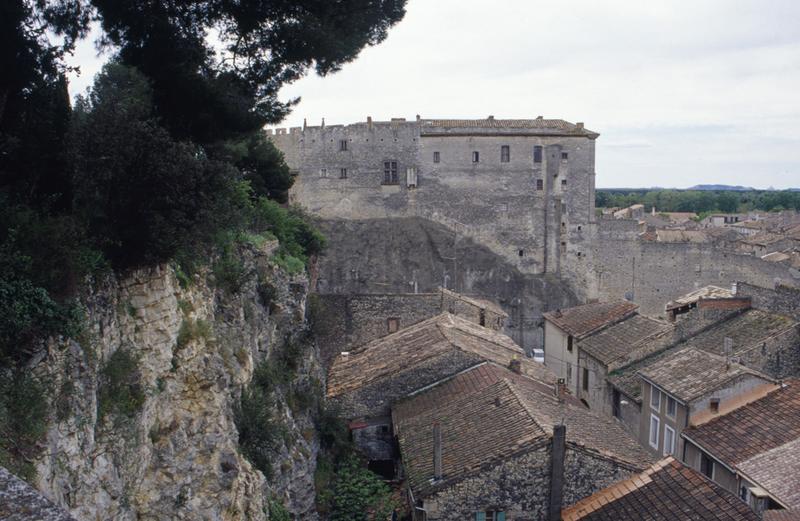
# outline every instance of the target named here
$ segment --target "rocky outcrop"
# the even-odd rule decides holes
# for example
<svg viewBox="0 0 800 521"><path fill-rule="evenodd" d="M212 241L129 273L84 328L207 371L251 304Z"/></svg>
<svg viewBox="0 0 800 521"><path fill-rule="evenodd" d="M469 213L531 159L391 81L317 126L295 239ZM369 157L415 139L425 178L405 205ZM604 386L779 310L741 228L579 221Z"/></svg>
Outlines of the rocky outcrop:
<svg viewBox="0 0 800 521"><path fill-rule="evenodd" d="M314 345L304 348L291 382L275 391L273 416L283 435L275 452L273 477L267 479L240 452L234 416L243 388L251 381L256 364L288 341L294 341L305 333L306 276L289 277L269 262L274 244L262 248L242 247L245 271L237 275L238 291L217 280L209 269L180 284L174 268L161 266L107 279L92 288L84 300L87 310L87 329L82 338L50 340L46 351L31 363L31 369L52 388L53 415L42 455L36 463L38 489L52 501L69 511L77 520L158 520L162 519L267 520L267 503L273 498L302 519L314 519L314 474L318 443L310 412L286 405L291 386L321 377ZM106 370L115 353L122 350L136 361L133 375L134 389L142 398L132 414L98 413L110 409L98 401L125 399L108 395L107 380L121 377Z"/></svg>

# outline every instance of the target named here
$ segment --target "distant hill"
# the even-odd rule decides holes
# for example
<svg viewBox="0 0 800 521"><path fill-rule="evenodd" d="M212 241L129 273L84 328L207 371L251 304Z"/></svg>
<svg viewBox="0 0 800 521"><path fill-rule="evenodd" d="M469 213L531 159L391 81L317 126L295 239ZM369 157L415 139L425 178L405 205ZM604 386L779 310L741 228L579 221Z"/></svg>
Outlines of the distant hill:
<svg viewBox="0 0 800 521"><path fill-rule="evenodd" d="M687 188L687 190L708 191L753 191L757 189L751 187L737 186L718 184L700 184Z"/></svg>

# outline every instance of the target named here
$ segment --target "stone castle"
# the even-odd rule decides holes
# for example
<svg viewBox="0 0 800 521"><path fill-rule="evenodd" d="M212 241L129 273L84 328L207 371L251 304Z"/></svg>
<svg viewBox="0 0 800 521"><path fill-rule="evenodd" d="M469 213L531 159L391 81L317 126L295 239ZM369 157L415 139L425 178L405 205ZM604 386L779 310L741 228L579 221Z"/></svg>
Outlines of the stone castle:
<svg viewBox="0 0 800 521"><path fill-rule="evenodd" d="M796 284L800 276L756 257L722 251L705 244L677 243L648 243L638 240L639 229L636 220L602 220L595 215L595 144L599 134L560 119L427 119L418 117L414 120L367 121L346 125L322 125L272 130L271 138L297 176L289 198L321 219L320 225L331 240L320 269L318 287L323 295L390 295L432 292L440 287L497 301L509 315L505 331L525 348L541 345L543 312L592 299L628 298L640 304L643 313L660 314L666 301L706 284L728 285L738 280L771 287L776 280Z"/></svg>

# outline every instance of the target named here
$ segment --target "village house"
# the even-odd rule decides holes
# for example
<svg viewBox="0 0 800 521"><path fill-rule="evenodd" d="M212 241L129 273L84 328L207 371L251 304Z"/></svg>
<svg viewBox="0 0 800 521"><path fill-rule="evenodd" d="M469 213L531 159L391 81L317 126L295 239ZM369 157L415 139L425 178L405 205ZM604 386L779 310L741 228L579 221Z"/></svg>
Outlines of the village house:
<svg viewBox="0 0 800 521"><path fill-rule="evenodd" d="M578 343L578 367L580 384L576 396L592 409L606 415L621 418L623 411L619 406L621 399L607 383L606 378L609 372L645 357L672 340L673 326L666 322L635 313L619 322L611 325L585 338Z"/></svg>
<svg viewBox="0 0 800 521"><path fill-rule="evenodd" d="M327 394L329 401L350 424L353 439L372 463L373 468L388 476L393 473L395 453L391 428L391 406L393 402L413 392L489 360L505 366L515 361L521 372L548 384L555 382L555 376L541 364L526 358L523 350L508 337L498 332L449 313L444 313L373 341L352 352L341 353L335 360L329 372Z"/></svg>
<svg viewBox="0 0 800 521"><path fill-rule="evenodd" d="M628 301L619 301L590 303L566 309L548 312L543 315L545 324L544 335L545 365L559 377L564 379L569 390L577 397L580 384L578 342L592 334L610 325L630 317L635 313L638 306Z"/></svg>
<svg viewBox="0 0 800 521"><path fill-rule="evenodd" d="M482 520L529 521L557 517L563 505L574 503L583 497L643 469L653 460L615 421L588 410L558 383L554 386L521 374L516 363L508 367L486 362L413 394L393 406L393 422L401 453L414 521Z"/></svg>
<svg viewBox="0 0 800 521"><path fill-rule="evenodd" d="M685 449L683 459L686 463L737 495L759 515L770 509L789 509L800 510L800 379L789 379L780 388L759 399L718 417L701 425L690 427L683 431Z"/></svg>
<svg viewBox="0 0 800 521"><path fill-rule="evenodd" d="M698 304L701 300L707 300L711 299L716 300L733 298L734 294L732 290L711 285L696 290L673 300L666 304L665 309L665 313L670 321L674 322L677 316L688 312L697 308ZM749 300L745 303L749 308Z"/></svg>
<svg viewBox="0 0 800 521"><path fill-rule="evenodd" d="M761 397L778 386L773 380L757 372L719 356L691 346L687 346L680 349L671 351L654 363L638 371L642 381L642 413L640 417L640 442L658 456L682 456L681 432L688 426L701 424L718 415L725 413Z"/></svg>
<svg viewBox="0 0 800 521"><path fill-rule="evenodd" d="M561 520L566 521L676 521L681 520L704 521L760 521L759 517L731 493L691 468L682 465L671 456L660 461L642 473L615 484L590 496L563 510Z"/></svg>
<svg viewBox="0 0 800 521"><path fill-rule="evenodd" d="M712 214L707 216L700 221L700 224L707 227L721 227L738 223L747 219L747 214L723 214L719 213L717 214Z"/></svg>

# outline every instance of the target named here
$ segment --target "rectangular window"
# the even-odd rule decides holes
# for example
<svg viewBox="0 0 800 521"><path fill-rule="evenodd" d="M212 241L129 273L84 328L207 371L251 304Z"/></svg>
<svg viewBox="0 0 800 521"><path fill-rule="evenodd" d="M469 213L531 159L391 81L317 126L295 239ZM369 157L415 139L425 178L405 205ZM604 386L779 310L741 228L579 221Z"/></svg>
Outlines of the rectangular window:
<svg viewBox="0 0 800 521"><path fill-rule="evenodd" d="M715 414L719 412L719 406L720 400L717 398L712 398L709 403L711 412Z"/></svg>
<svg viewBox="0 0 800 521"><path fill-rule="evenodd" d="M583 390L588 392L589 386L589 372L588 368L584 367L582 371L582 386Z"/></svg>
<svg viewBox="0 0 800 521"><path fill-rule="evenodd" d="M388 333L393 333L398 331L399 327L400 319L395 317L392 317L387 319L387 325Z"/></svg>
<svg viewBox="0 0 800 521"><path fill-rule="evenodd" d="M340 171L340 179L347 179L348 175L348 173L346 168L341 168Z"/></svg>
<svg viewBox="0 0 800 521"><path fill-rule="evenodd" d="M667 416L675 420L677 408L677 401L670 396L667 396L667 400L666 411Z"/></svg>
<svg viewBox="0 0 800 521"><path fill-rule="evenodd" d="M561 156L562 161L564 161L568 160L568 154L567 152L563 152L562 151Z"/></svg>
<svg viewBox="0 0 800 521"><path fill-rule="evenodd" d="M319 177L323 178L327 178L328 176L327 168L321 168L319 171Z"/></svg>
<svg viewBox="0 0 800 521"><path fill-rule="evenodd" d="M714 461L705 453L701 451L700 460L700 472L710 479L713 479L714 469Z"/></svg>
<svg viewBox="0 0 800 521"><path fill-rule="evenodd" d="M663 455L673 455L675 451L675 430L665 424L664 435L664 440Z"/></svg>
<svg viewBox="0 0 800 521"><path fill-rule="evenodd" d="M398 184L398 180L397 161L385 161L384 164L384 184Z"/></svg>
<svg viewBox="0 0 800 521"><path fill-rule="evenodd" d="M476 512L475 517L475 521L506 521L505 512L499 511L486 511L484 512Z"/></svg>
<svg viewBox="0 0 800 521"><path fill-rule="evenodd" d="M347 151L348 149L348 141L346 140L340 140L340 145L339 150L342 151Z"/></svg>
<svg viewBox="0 0 800 521"><path fill-rule="evenodd" d="M660 412L661 393L658 389L651 385L651 391L650 404L653 409Z"/></svg>
<svg viewBox="0 0 800 521"><path fill-rule="evenodd" d="M541 163L542 161L543 151L543 147L541 146L534 146L533 151L533 162L536 163Z"/></svg>
<svg viewBox="0 0 800 521"><path fill-rule="evenodd" d="M501 146L501 162L505 163L510 162L510 146L506 145L502 145L504 146Z"/></svg>
<svg viewBox="0 0 800 521"><path fill-rule="evenodd" d="M567 183L567 180L566 179L562 179L561 181L561 185L562 187L566 187Z"/></svg>
<svg viewBox="0 0 800 521"><path fill-rule="evenodd" d="M659 442L659 438L660 420L656 415L652 414L650 420L649 445L655 449L658 449Z"/></svg>
<svg viewBox="0 0 800 521"><path fill-rule="evenodd" d="M621 397L620 393L617 389L613 389L612 395L613 407L613 416L617 418L621 418Z"/></svg>
<svg viewBox="0 0 800 521"><path fill-rule="evenodd" d="M543 180L541 179L537 179L536 182L536 187L538 191L544 190L543 189Z"/></svg>
<svg viewBox="0 0 800 521"><path fill-rule="evenodd" d="M472 162L474 163L478 163L479 161L479 152L477 151L473 151L472 154Z"/></svg>
<svg viewBox="0 0 800 521"><path fill-rule="evenodd" d="M573 349L573 338L570 334L567 339L567 348L568 352L572 353Z"/></svg>
<svg viewBox="0 0 800 521"><path fill-rule="evenodd" d="M566 365L566 379L568 384L571 383L572 377L572 367L571 363L567 362Z"/></svg>
<svg viewBox="0 0 800 521"><path fill-rule="evenodd" d="M436 151L434 151L433 154L433 162L436 163L440 163L440 152Z"/></svg>

